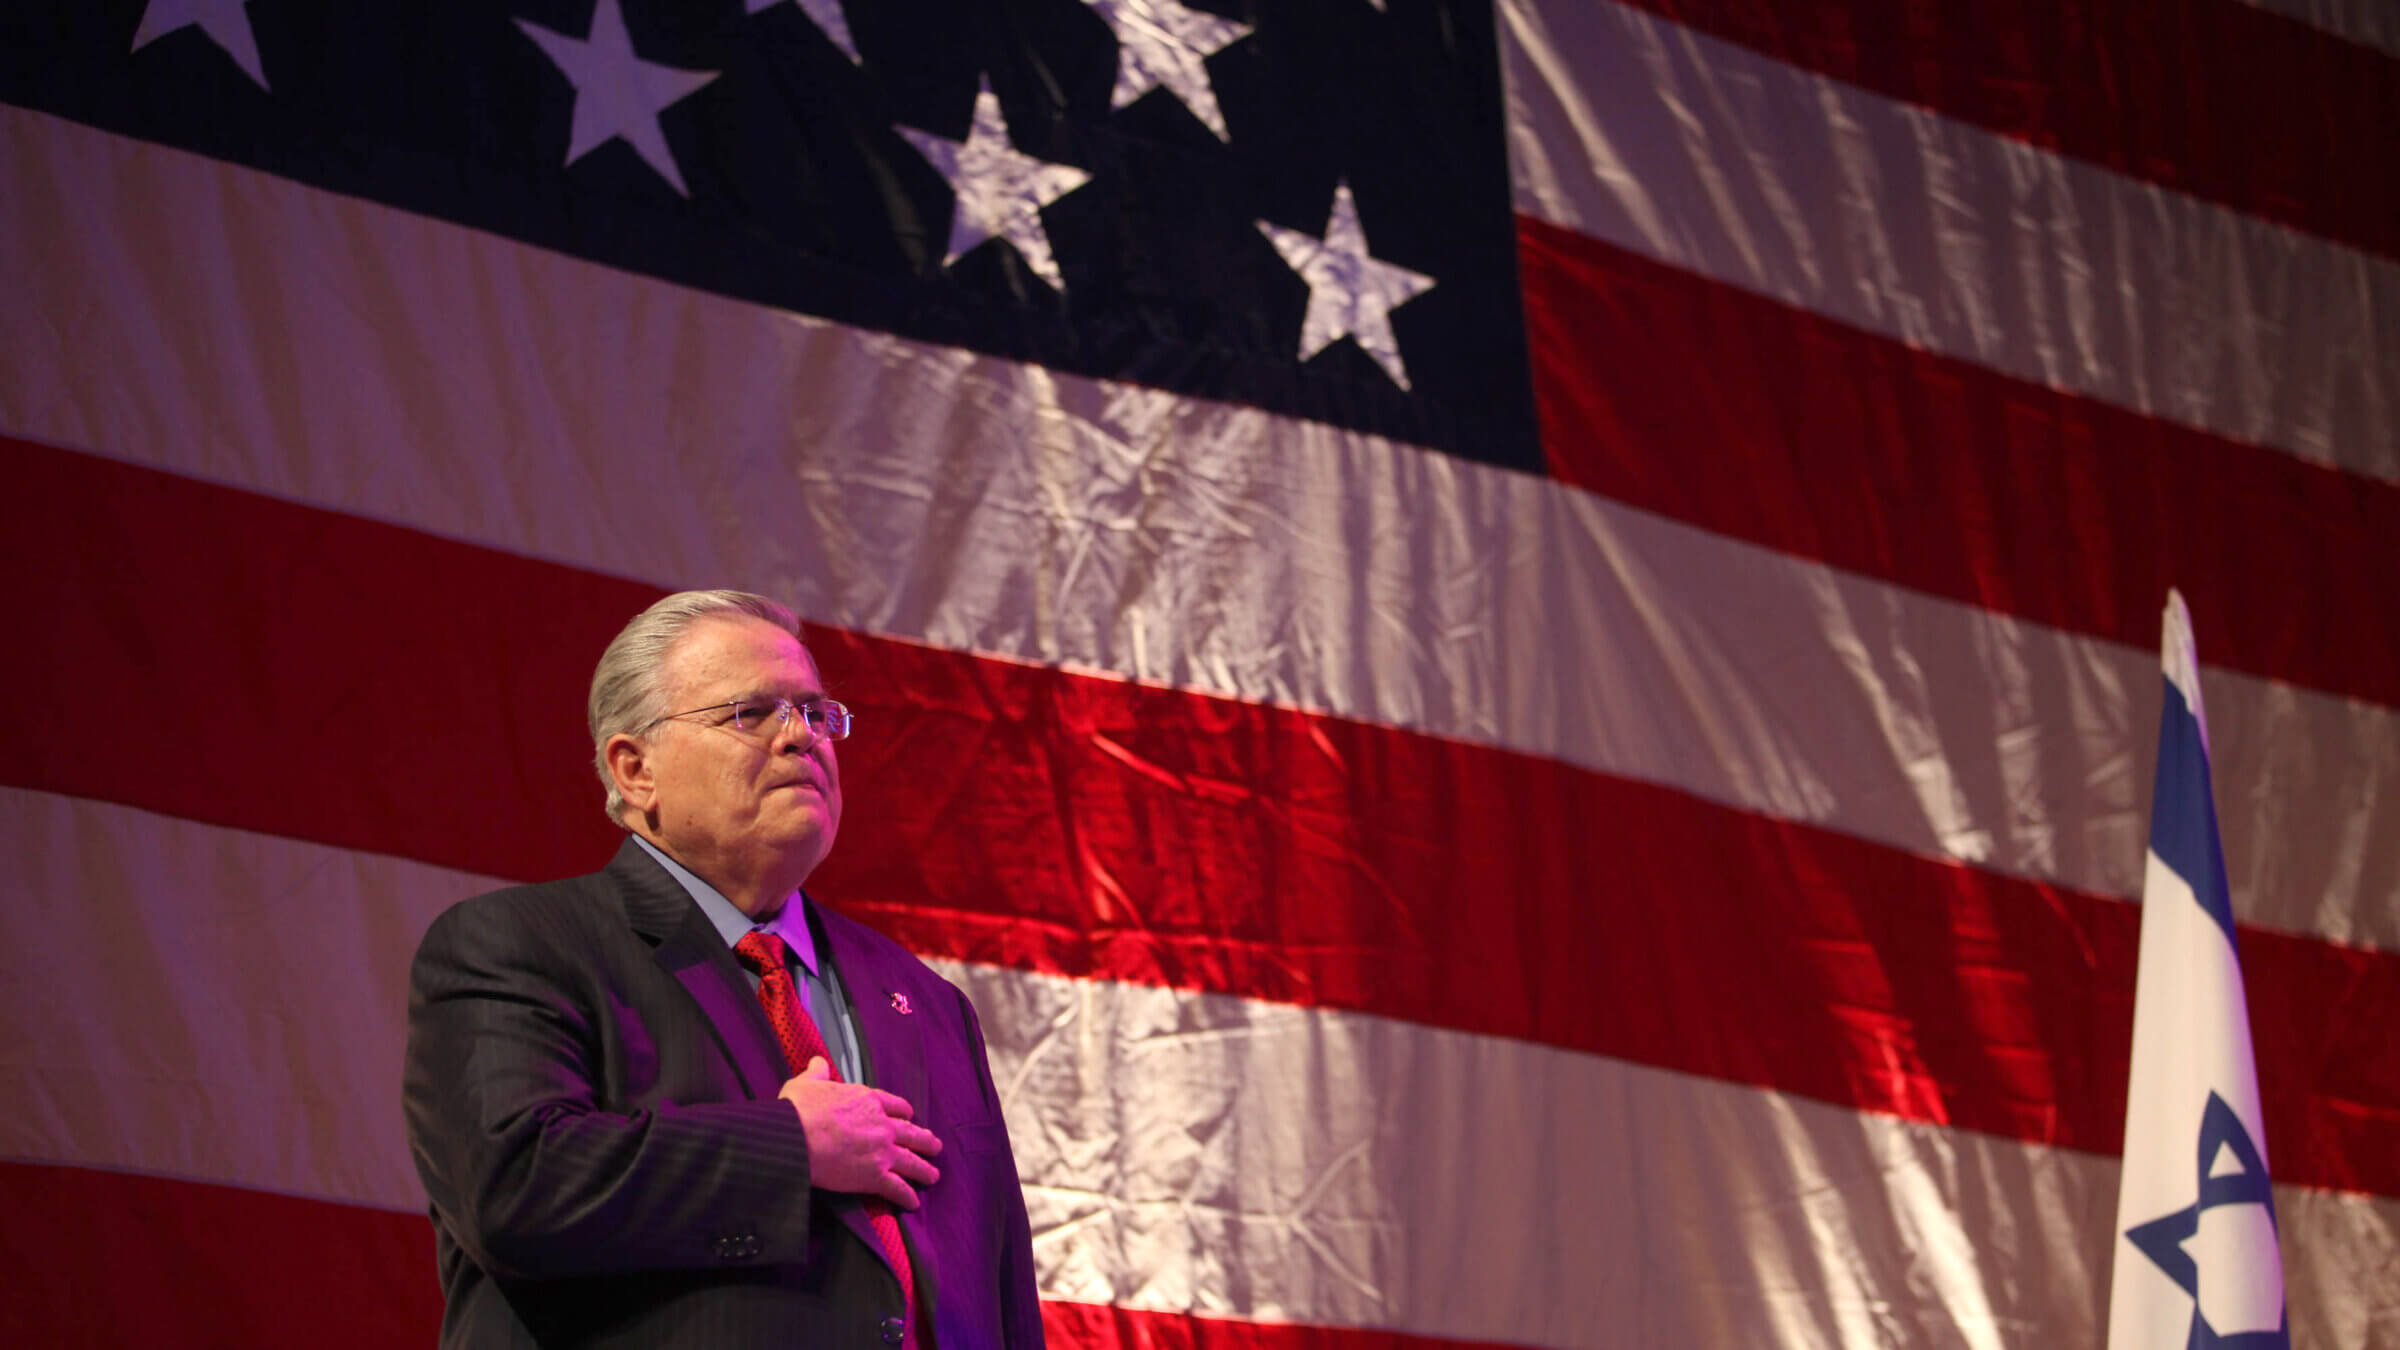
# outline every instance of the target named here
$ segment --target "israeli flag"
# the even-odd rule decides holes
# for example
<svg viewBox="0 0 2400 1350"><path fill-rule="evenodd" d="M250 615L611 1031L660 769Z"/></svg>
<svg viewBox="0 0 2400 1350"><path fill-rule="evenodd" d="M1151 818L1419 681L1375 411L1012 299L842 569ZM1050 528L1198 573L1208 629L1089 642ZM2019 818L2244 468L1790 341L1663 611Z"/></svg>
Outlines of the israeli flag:
<svg viewBox="0 0 2400 1350"><path fill-rule="evenodd" d="M2111 1350L2179 1350L2218 1346L2288 1350L2290 1341L2265 1138L2232 911L2213 804L2205 721L2189 614L2179 593L2169 592L2162 646L2165 686L2142 915L2128 1106L2117 1214L2108 1344Z"/></svg>

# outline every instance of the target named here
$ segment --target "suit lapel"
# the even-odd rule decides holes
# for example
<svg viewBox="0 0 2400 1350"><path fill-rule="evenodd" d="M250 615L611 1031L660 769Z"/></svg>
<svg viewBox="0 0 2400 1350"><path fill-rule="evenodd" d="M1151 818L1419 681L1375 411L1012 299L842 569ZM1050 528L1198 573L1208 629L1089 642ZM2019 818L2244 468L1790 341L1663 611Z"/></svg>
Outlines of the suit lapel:
<svg viewBox="0 0 2400 1350"><path fill-rule="evenodd" d="M908 1100L918 1123L924 1125L927 1113L926 1070L921 1031L914 1012L901 1014L890 972L857 925L810 902L810 916L822 960L829 960L849 1002L862 1060L862 1078L870 1085ZM919 1307L931 1307L937 1280L931 1251L913 1236L914 1218L906 1212L894 1210L912 1253L911 1267ZM880 1256L886 1255L861 1204L850 1204L843 1211L843 1220Z"/></svg>
<svg viewBox="0 0 2400 1350"><path fill-rule="evenodd" d="M761 1005L720 935L683 887L629 836L604 872L616 883L631 928L655 944L655 958L683 984L702 1010L716 1038L754 1099L772 1099L788 1075L780 1047ZM850 1002L866 1081L909 1100L921 1118L925 1107L925 1076L921 1036L913 1017L898 1013L883 966L849 923L810 904L810 916L822 958L830 960ZM890 1261L859 1196L821 1192L820 1199L832 1201L842 1223L889 1267ZM930 1254L912 1241L912 1268L920 1306L930 1306L934 1286ZM908 1215L895 1211L905 1232L911 1225Z"/></svg>
<svg viewBox="0 0 2400 1350"><path fill-rule="evenodd" d="M850 1004L861 1051L865 1079L872 1085L907 1099L921 1116L926 1108L926 1071L922 1034L914 1009L904 1014L899 1009L907 1005L888 967L855 924L812 904L812 916Z"/></svg>
<svg viewBox="0 0 2400 1350"><path fill-rule="evenodd" d="M605 871L617 884L631 927L656 945L654 958L680 981L698 1004L720 1045L753 1099L774 1098L786 1077L782 1054L762 1008L720 934L682 886L629 837Z"/></svg>

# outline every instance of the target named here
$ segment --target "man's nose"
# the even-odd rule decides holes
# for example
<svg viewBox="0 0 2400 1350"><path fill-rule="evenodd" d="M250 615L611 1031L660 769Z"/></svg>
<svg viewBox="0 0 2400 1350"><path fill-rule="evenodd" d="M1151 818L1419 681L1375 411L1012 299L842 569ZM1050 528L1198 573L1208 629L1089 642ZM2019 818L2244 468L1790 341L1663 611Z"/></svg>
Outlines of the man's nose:
<svg viewBox="0 0 2400 1350"><path fill-rule="evenodd" d="M780 720L776 743L780 753L807 753L821 736L797 707L787 707Z"/></svg>

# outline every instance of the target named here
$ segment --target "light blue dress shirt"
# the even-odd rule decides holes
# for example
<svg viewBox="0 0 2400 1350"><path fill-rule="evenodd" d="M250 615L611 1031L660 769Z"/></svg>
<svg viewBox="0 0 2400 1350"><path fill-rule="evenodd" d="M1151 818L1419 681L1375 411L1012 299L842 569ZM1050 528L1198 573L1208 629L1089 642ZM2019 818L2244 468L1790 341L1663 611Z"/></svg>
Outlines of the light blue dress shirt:
<svg viewBox="0 0 2400 1350"><path fill-rule="evenodd" d="M851 1010L835 970L820 961L812 929L806 920L805 903L797 893L772 920L756 924L710 883L691 872L639 834L630 836L685 888L730 948L753 929L781 936L799 970L799 986L840 1076L845 1082L862 1083L859 1051ZM755 995L762 981L746 965L743 971Z"/></svg>

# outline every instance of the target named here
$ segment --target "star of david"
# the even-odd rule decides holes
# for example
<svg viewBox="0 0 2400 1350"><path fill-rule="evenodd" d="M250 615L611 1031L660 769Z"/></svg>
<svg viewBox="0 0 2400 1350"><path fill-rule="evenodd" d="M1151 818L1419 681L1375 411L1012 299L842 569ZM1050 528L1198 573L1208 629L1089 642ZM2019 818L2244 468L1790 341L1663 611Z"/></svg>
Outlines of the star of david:
<svg viewBox="0 0 2400 1350"><path fill-rule="evenodd" d="M2213 1090L2205 1106L2198 1139L2194 1204L2127 1229L2124 1236L2195 1302L2186 1350L2290 1350L2288 1312L2275 1329L2221 1333L2208 1322L2201 1303L2203 1269L2186 1245L2199 1233L2203 1212L2217 1207L2252 1204L2263 1206L2270 1226L2275 1222L2271 1182L2262 1156L2238 1114ZM2218 1171L2214 1165L2225 1154L2236 1164L2232 1171Z"/></svg>

